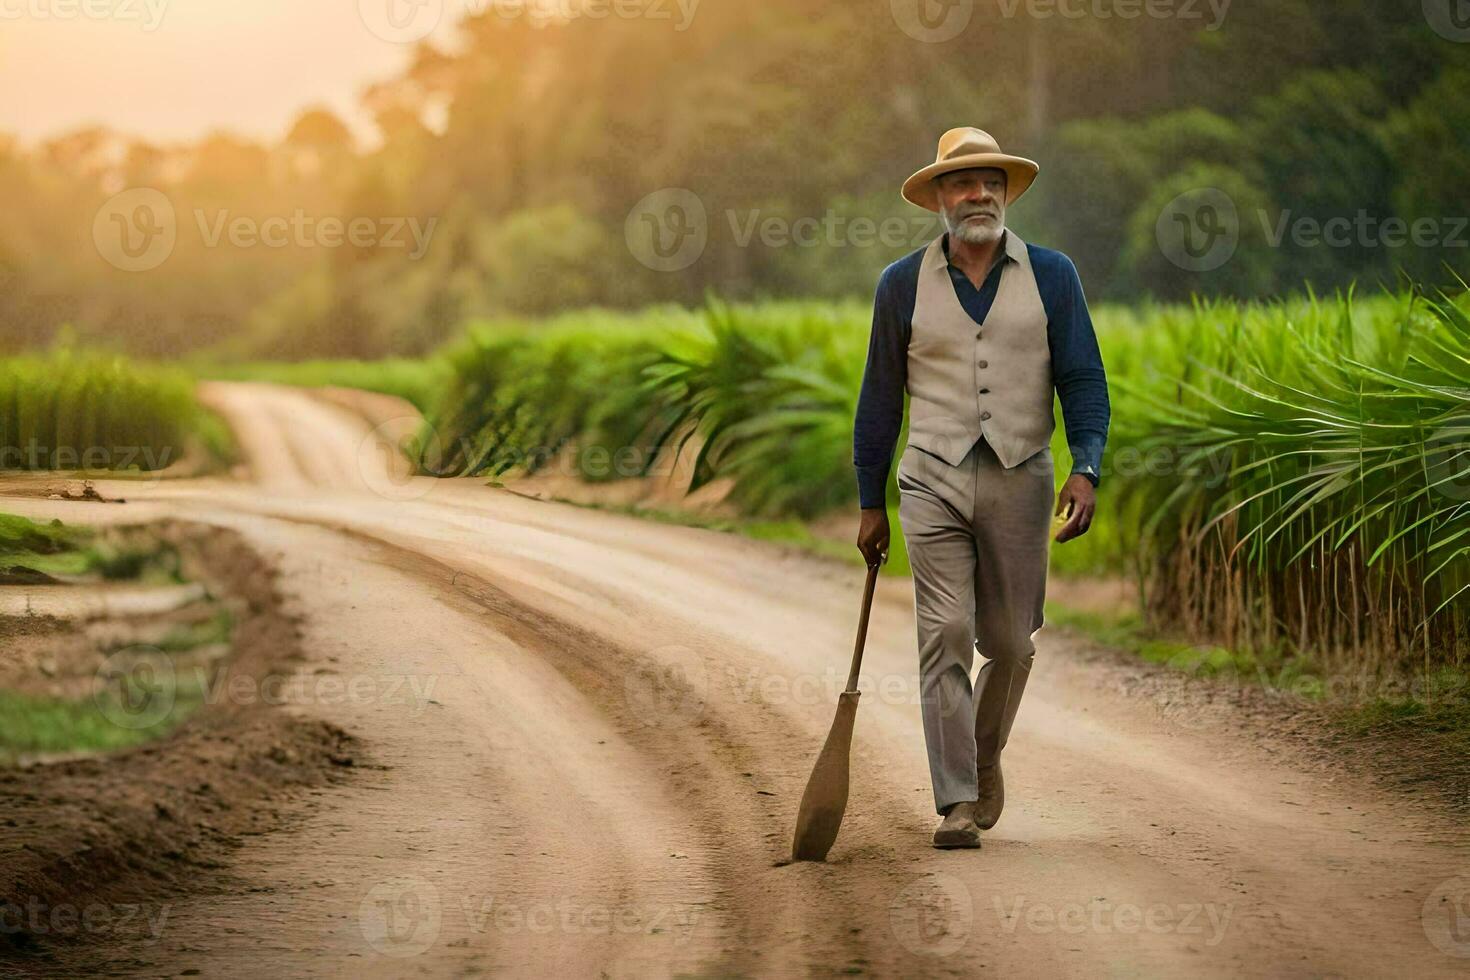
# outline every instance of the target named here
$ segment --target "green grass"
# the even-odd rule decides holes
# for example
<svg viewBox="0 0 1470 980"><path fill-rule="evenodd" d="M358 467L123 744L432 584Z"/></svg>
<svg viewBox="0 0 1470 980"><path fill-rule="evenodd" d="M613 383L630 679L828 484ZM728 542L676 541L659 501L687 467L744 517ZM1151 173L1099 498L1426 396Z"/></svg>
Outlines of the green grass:
<svg viewBox="0 0 1470 980"><path fill-rule="evenodd" d="M57 520L42 525L22 517L0 513L0 581L6 574L29 570L60 578L92 578L172 583L181 581L177 553L163 543L137 540L128 536L99 535L92 530L68 526Z"/></svg>
<svg viewBox="0 0 1470 980"><path fill-rule="evenodd" d="M93 699L77 701L30 695L0 688L0 762L11 761L20 754L113 751L160 737L181 723L203 703L206 691L189 687L190 674L183 672L168 716L142 729L120 725L111 719L109 700L120 703L122 691L101 692ZM181 581L177 554L170 546L129 535L117 538L53 521L42 525L14 515L0 514L0 582L12 571L23 568L63 577L169 583ZM186 653L201 647L230 641L234 619L225 608L203 622L178 626L154 646L164 656Z"/></svg>
<svg viewBox="0 0 1470 980"><path fill-rule="evenodd" d="M234 626L234 618L228 609L221 608L210 618L198 623L182 625L171 631L153 646L165 653L181 653L207 646L228 643L232 637Z"/></svg>
<svg viewBox="0 0 1470 980"><path fill-rule="evenodd" d="M1470 721L1470 716L1460 712L1470 691L1470 673L1447 668L1425 674L1410 675L1394 684L1381 678L1354 678L1365 687L1360 691L1321 665L1281 647L1259 651L1239 650L1212 644L1194 643L1183 637L1150 629L1135 611L1117 612L1084 611L1049 602L1046 611L1047 624L1074 630L1107 647L1128 653L1146 661L1195 677L1249 684L1288 692L1332 706L1356 724L1372 725L1372 719L1423 718L1436 715L1448 707L1456 709L1443 717Z"/></svg>
<svg viewBox="0 0 1470 980"><path fill-rule="evenodd" d="M118 723L121 700L119 692L101 690L92 699L76 701L50 697L38 697L0 689L0 763L14 761L18 756L32 754L110 752L146 743L163 737L183 723L203 706L207 692L190 683L189 672L182 672L166 713L145 726L135 727ZM136 695L134 703L147 705L142 695Z"/></svg>
<svg viewBox="0 0 1470 980"><path fill-rule="evenodd" d="M191 376L178 368L141 364L109 353L61 348L45 354L0 358L0 470L56 470L108 473L114 475L145 474L159 471L195 452L215 461L227 459L230 452L229 433L221 421L197 403Z"/></svg>
<svg viewBox="0 0 1470 980"><path fill-rule="evenodd" d="M81 576L96 568L97 555L89 548L91 537L89 533L64 526L59 520L43 525L15 515L0 514L0 577L20 569L28 569L52 576Z"/></svg>
<svg viewBox="0 0 1470 980"><path fill-rule="evenodd" d="M1252 653L1160 635L1148 629L1136 612L1108 613L1075 610L1049 601L1046 611L1047 624L1071 629L1099 643L1190 676L1222 682L1248 684L1293 693L1320 706L1325 723L1349 740L1396 738L1413 744L1426 760L1439 759L1462 780L1465 760L1470 760L1470 671L1447 667L1388 680L1378 677L1348 677L1281 650Z"/></svg>
<svg viewBox="0 0 1470 980"><path fill-rule="evenodd" d="M1191 640L1234 648L1292 647L1295 657L1338 657L1323 669L1470 664L1470 318L1456 300L1429 301L1411 291L1399 295L1260 303L1202 302L1192 306L1099 307L1093 314L1109 377L1114 413L1096 518L1088 534L1051 551L1051 569L1059 575L1130 574L1144 584L1152 619L1192 631ZM730 500L753 522L807 521L857 502L852 465L852 418L863 371L871 312L865 303L724 303L711 298L702 309L575 313L542 322L507 320L476 323L421 369L407 365L263 367L263 375L408 390L428 414L418 462L425 473L491 476L535 472L560 453L588 481L654 474L675 453L694 490L717 479L730 482ZM1052 448L1060 487L1072 462L1059 405ZM889 570L906 568L897 520ZM899 498L890 476L890 513Z"/></svg>
<svg viewBox="0 0 1470 980"><path fill-rule="evenodd" d="M1082 632L1103 645L1130 653L1148 662L1169 666L1197 676L1237 676L1256 672L1261 662L1253 655L1234 652L1216 645L1193 643L1180 638L1161 637L1148 630L1137 612L1105 613L1070 609L1064 606L1047 603L1046 614L1047 623Z"/></svg>
<svg viewBox="0 0 1470 980"><path fill-rule="evenodd" d="M96 752L112 751L149 741L158 735L154 730L135 730L116 725L94 701L75 702L58 699L32 697L0 689L0 761L11 760L18 755L35 753Z"/></svg>
<svg viewBox="0 0 1470 980"><path fill-rule="evenodd" d="M0 554L23 552L45 553L70 548L85 533L66 526L57 519L44 525L16 515L0 514Z"/></svg>
<svg viewBox="0 0 1470 980"><path fill-rule="evenodd" d="M1338 722L1352 737L1365 738L1404 734L1417 737L1434 739L1442 744L1460 760L1470 759L1470 701L1464 694L1465 675L1459 675L1459 696L1429 702L1413 697L1385 697L1366 702L1340 715Z"/></svg>

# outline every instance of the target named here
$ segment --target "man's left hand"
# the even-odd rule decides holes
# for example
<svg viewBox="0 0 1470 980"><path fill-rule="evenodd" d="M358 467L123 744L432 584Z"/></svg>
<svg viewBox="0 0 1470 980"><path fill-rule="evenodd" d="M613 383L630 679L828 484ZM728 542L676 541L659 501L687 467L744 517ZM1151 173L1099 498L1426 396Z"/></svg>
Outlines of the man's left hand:
<svg viewBox="0 0 1470 980"><path fill-rule="evenodd" d="M1062 543L1085 534L1089 528L1095 511L1095 488L1087 477L1079 473L1070 475L1059 493L1055 516L1067 514L1068 519L1058 532L1054 541Z"/></svg>

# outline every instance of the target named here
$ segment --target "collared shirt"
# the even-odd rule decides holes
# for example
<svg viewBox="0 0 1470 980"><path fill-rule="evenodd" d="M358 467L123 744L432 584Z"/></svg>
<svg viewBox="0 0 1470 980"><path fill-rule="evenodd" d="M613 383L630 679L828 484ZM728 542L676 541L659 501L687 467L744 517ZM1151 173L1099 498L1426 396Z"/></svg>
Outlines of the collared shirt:
<svg viewBox="0 0 1470 980"><path fill-rule="evenodd" d="M1096 487L1110 421L1110 403L1101 355L1079 277L1073 262L1062 252L1026 244L1047 319L1048 341L1055 389L1061 405L1066 436L1073 459L1072 473L1083 473ZM902 428L907 375L907 351L917 293L917 284L925 247L890 265L882 274L877 288L868 355L854 422L854 459L862 508L882 507L895 445ZM1007 232L996 262L978 290L958 266L946 264L960 304L977 324L983 324L996 297L1003 268L1016 259L1021 240ZM942 246L947 260L949 241L947 233Z"/></svg>

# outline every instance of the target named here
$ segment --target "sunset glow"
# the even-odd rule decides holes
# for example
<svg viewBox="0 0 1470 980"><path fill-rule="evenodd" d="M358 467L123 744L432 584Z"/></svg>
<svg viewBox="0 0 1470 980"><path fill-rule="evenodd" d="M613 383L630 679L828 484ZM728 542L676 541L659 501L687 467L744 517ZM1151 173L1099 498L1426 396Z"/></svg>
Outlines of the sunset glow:
<svg viewBox="0 0 1470 980"><path fill-rule="evenodd" d="M83 126L99 124L154 141L195 139L219 127L257 138L276 138L307 105L326 104L351 124L361 138L371 137L371 125L357 101L361 87L401 69L412 55L413 45L386 41L370 32L354 0L309 3L292 0L87 0L0 0L0 92L0 129L32 142ZM437 40L449 37L453 18L445 15L432 35Z"/></svg>

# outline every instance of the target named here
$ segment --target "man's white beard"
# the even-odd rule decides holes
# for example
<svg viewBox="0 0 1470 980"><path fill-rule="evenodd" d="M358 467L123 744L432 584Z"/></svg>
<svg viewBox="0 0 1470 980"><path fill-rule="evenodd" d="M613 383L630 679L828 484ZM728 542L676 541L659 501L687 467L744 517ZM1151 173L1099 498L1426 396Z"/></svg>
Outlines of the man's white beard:
<svg viewBox="0 0 1470 980"><path fill-rule="evenodd" d="M968 244L981 245L998 241L1004 232L1004 222L1003 217L992 224L978 224L965 221L955 222L949 212L944 212L942 216L945 227L952 237Z"/></svg>

